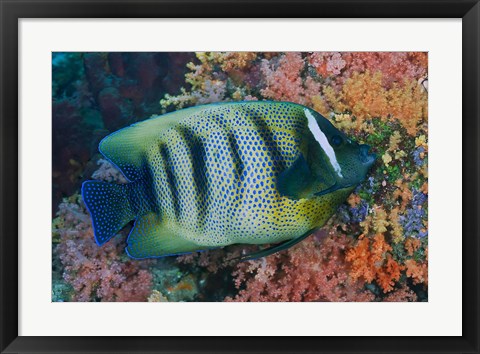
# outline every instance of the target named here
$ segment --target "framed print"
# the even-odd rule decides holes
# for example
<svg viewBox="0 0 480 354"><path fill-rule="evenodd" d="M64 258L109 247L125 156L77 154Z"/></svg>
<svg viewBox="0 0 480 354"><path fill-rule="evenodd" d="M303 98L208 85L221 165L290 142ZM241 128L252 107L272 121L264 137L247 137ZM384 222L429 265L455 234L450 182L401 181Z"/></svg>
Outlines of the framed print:
<svg viewBox="0 0 480 354"><path fill-rule="evenodd" d="M1 351L7 353L40 352L267 352L429 352L478 353L478 169L479 5L477 1L447 2L306 2L193 2L40 2L2 2L2 54L1 275L2 294Z"/></svg>

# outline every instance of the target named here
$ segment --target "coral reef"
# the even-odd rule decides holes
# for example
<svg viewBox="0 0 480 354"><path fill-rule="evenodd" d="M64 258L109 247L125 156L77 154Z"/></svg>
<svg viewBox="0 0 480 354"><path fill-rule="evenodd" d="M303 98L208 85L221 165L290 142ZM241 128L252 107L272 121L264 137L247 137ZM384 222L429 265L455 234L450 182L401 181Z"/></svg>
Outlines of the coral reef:
<svg viewBox="0 0 480 354"><path fill-rule="evenodd" d="M152 289L152 273L146 268L151 261L140 261L129 259L124 254L125 233L122 237L116 237L106 244L100 247L95 242L90 218L79 195L75 194L60 204L57 218L54 220L53 235L58 239L57 244L54 248L54 253L58 258L63 269L63 280L72 287L73 291L69 300L74 301L145 301ZM100 160L100 169L94 174L97 179L120 182L125 181L123 177L106 160Z"/></svg>
<svg viewBox="0 0 480 354"><path fill-rule="evenodd" d="M372 301L376 296L365 288L363 284L349 274L349 267L345 257L345 251L353 241L343 234L332 234L328 236L317 233L286 252L282 252L262 259L237 264L233 272L235 284L239 291L235 297L225 299L229 301L328 301L332 302L347 301Z"/></svg>
<svg viewBox="0 0 480 354"><path fill-rule="evenodd" d="M60 205L57 218L53 220L54 282L52 297L58 301L416 301L428 301L428 55L422 52L264 52L199 52L194 53L73 53L54 56L53 114L54 130L63 134L54 134L54 210L63 196L74 195ZM368 144L379 157L368 179L360 185L324 228L292 248L262 259L240 263L236 260L241 254L258 250L256 246L233 245L225 248L160 260L134 261L123 255L124 233L100 248L94 243L89 220L81 201L75 194L81 180L89 176L110 181L122 181L123 176L103 159L97 172L95 151L99 140L109 132L151 115L212 102L241 100L284 100L303 104L320 112L336 126L360 142Z"/></svg>
<svg viewBox="0 0 480 354"><path fill-rule="evenodd" d="M152 274L145 268L149 261L123 260L125 237L117 237L107 244L101 247L96 244L93 237L93 232L88 214L81 206L79 202L72 197L70 202L66 201L60 204L58 218L62 221L54 228L54 233L58 233L60 241L55 250L63 267L63 279L73 288L72 301L144 301L151 292L152 284Z"/></svg>

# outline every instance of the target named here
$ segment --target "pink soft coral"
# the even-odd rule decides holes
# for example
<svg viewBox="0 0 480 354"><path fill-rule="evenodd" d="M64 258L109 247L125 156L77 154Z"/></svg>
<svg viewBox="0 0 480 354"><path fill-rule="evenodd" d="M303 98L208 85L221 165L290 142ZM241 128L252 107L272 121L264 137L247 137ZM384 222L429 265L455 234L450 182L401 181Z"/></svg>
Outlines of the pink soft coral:
<svg viewBox="0 0 480 354"><path fill-rule="evenodd" d="M58 255L64 268L63 276L66 282L70 284L75 291L72 301L146 301L152 286L152 276L146 269L147 261L126 260L122 259L124 238L117 237L100 247L95 243L90 220L84 208L77 203L63 202L60 206L58 216L63 221L56 231L60 236L60 242L55 251Z"/></svg>
<svg viewBox="0 0 480 354"><path fill-rule="evenodd" d="M71 301L146 301L151 292L152 284L152 276L147 267L152 261L141 261L130 259L124 255L125 237L115 237L104 245L100 247L95 243L90 218L79 195L67 199L60 204L57 218L54 224L54 233L59 237L59 243L54 251L61 261L64 270L63 275L64 280L73 287L75 291ZM94 178L124 183L125 179L111 164L104 160L99 160L101 167L94 174Z"/></svg>
<svg viewBox="0 0 480 354"><path fill-rule="evenodd" d="M340 75L341 71L346 65L346 61L342 58L342 54L338 52L315 52L310 55L309 60L311 65L316 69L317 73L322 76L326 77L330 75Z"/></svg>
<svg viewBox="0 0 480 354"><path fill-rule="evenodd" d="M374 295L368 291L364 290L362 283L351 278L348 274L348 265L345 260L345 248L351 241L347 236L331 234L327 236L311 236L285 252L278 253L262 259L240 263L233 272L236 287L241 289L235 298L227 298L226 301L370 301L374 300Z"/></svg>
<svg viewBox="0 0 480 354"><path fill-rule="evenodd" d="M401 83L412 80L416 81L427 74L427 53L417 52L418 53L402 52L350 52L341 54L346 63L346 69L343 74L345 78L351 77L353 73L361 73L368 70L373 73L378 72L382 72L383 84L384 88L391 88L394 82Z"/></svg>
<svg viewBox="0 0 480 354"><path fill-rule="evenodd" d="M305 100L304 89L302 85L302 80L300 74L304 67L304 61L300 52L288 52L281 57L270 60L262 59L261 70L266 83L266 87L260 91L264 97L280 101L289 101L304 104Z"/></svg>

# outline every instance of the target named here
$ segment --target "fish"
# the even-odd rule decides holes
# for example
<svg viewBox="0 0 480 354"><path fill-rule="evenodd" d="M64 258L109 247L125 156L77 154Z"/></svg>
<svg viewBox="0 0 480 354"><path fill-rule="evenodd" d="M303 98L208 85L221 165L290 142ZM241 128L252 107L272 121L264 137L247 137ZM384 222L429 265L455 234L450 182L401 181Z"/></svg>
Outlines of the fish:
<svg viewBox="0 0 480 354"><path fill-rule="evenodd" d="M122 172L128 183L122 184L91 180L82 183L81 195L92 220L95 241L100 246L108 241L130 222L135 221L126 242L126 253L133 259L153 258L185 254L235 244L274 245L243 256L240 260L261 258L292 246L323 226L359 183L364 180L376 158L368 145L357 143L335 127L330 121L311 108L290 102L264 101L241 101L209 104L182 109L139 122L108 135L99 144L99 152Z"/></svg>

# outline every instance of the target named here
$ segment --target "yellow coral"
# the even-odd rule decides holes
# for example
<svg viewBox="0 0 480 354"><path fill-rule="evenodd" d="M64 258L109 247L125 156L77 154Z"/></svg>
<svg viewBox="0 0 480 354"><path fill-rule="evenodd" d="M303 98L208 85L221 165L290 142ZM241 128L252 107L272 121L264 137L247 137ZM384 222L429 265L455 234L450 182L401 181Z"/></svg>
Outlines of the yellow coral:
<svg viewBox="0 0 480 354"><path fill-rule="evenodd" d="M333 109L334 111L339 112L343 112L347 110L347 106L342 102L343 97L342 93L337 93L333 87L329 86L325 86L323 89L323 94L326 100L330 105Z"/></svg>
<svg viewBox="0 0 480 354"><path fill-rule="evenodd" d="M360 222L360 226L363 228L363 233L365 234L369 234L373 219L371 215L367 215L364 221Z"/></svg>
<svg viewBox="0 0 480 354"><path fill-rule="evenodd" d="M397 243L401 242L404 238L403 229L399 221L399 208L395 208L390 211L390 213L389 220L391 229L391 233L393 238L393 243Z"/></svg>
<svg viewBox="0 0 480 354"><path fill-rule="evenodd" d="M373 208L374 212L373 219L373 226L374 230L378 233L383 233L387 231L387 226L391 225L387 219L388 218L387 214L383 208L379 206L375 205Z"/></svg>
<svg viewBox="0 0 480 354"><path fill-rule="evenodd" d="M149 302L168 302L168 300L161 292L157 290L153 290L147 300Z"/></svg>
<svg viewBox="0 0 480 354"><path fill-rule="evenodd" d="M402 201L401 206L401 211L404 211L406 207L412 198L412 192L409 187L408 182L405 180L400 179L395 182L395 186L398 188L393 192L393 198L396 199L401 198ZM415 176L412 176L413 181L415 178Z"/></svg>
<svg viewBox="0 0 480 354"><path fill-rule="evenodd" d="M349 114L344 114L335 114L335 125L338 129L343 130L348 130L350 131L354 129L358 129L357 124L353 119L353 117Z"/></svg>
<svg viewBox="0 0 480 354"><path fill-rule="evenodd" d="M389 142L389 146L388 150L390 151L394 151L398 149L398 144L401 142L402 138L401 134L397 131L394 131L390 137Z"/></svg>
<svg viewBox="0 0 480 354"><path fill-rule="evenodd" d="M387 152L382 156L382 159L385 165L388 166L388 165L392 160L392 159L391 155Z"/></svg>
<svg viewBox="0 0 480 354"><path fill-rule="evenodd" d="M421 135L415 138L415 143L416 147L424 147L426 149L428 148L427 139L425 135Z"/></svg>
<svg viewBox="0 0 480 354"><path fill-rule="evenodd" d="M313 109L318 112L324 116L328 117L330 113L330 108L321 95L315 95L311 97L311 101L312 109Z"/></svg>
<svg viewBox="0 0 480 354"><path fill-rule="evenodd" d="M410 135L415 135L417 132L417 128L420 123L426 120L428 112L427 111L427 106L428 102L426 93L414 79L406 82L403 86L396 84L394 86L388 93L388 98L391 114L400 121Z"/></svg>
<svg viewBox="0 0 480 354"><path fill-rule="evenodd" d="M394 158L397 160L401 159L406 156L408 155L403 150L399 150L395 152Z"/></svg>

